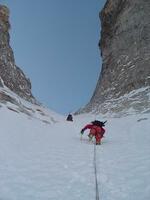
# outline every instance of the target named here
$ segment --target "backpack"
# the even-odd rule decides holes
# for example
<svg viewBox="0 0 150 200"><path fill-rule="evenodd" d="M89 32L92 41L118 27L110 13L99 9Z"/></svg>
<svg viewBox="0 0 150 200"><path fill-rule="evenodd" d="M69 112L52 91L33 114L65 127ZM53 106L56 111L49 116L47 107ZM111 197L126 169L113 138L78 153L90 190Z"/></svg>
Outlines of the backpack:
<svg viewBox="0 0 150 200"><path fill-rule="evenodd" d="M91 122L93 125L101 127L105 126L106 121L104 122L102 122L98 120L95 120Z"/></svg>

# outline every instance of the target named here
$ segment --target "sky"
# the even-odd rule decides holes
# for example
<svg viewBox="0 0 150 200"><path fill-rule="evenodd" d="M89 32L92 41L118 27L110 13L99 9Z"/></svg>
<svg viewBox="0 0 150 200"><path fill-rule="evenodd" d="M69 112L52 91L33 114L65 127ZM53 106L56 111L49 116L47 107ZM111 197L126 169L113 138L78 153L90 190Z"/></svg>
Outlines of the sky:
<svg viewBox="0 0 150 200"><path fill-rule="evenodd" d="M99 12L103 7L106 0L35 0L26 0L22 1L18 0L2 0L0 3L8 6L10 10L10 21L11 25L10 36L10 44L13 50L17 67L21 68L27 77L30 78L32 85L32 93L43 105L59 113L64 114L75 111L87 104L92 96L98 80L101 68L101 62L100 51L98 47L98 43L100 38L100 28Z"/></svg>

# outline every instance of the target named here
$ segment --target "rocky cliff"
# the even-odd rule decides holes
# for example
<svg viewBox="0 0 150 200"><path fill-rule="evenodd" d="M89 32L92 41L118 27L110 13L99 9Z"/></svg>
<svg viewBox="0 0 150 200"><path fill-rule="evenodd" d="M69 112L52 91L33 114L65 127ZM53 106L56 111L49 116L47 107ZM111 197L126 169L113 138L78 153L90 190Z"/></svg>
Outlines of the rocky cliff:
<svg viewBox="0 0 150 200"><path fill-rule="evenodd" d="M89 112L93 111L99 113L119 113L124 112L130 109L134 109L137 113L140 112L148 111L150 107L150 0L107 0L107 1L103 9L100 13L100 17L102 26L101 31L101 37L99 45L101 51L102 61L102 68L98 82L96 88L92 97L89 103L82 111Z"/></svg>
<svg viewBox="0 0 150 200"><path fill-rule="evenodd" d="M9 17L9 11L7 7L5 6L0 5L0 113L2 109L5 113L9 112L13 112L21 117L25 115L30 119L40 120L42 123L51 124L57 123L59 119L63 118L57 114L56 113L45 108L34 98L31 92L31 85L30 80L26 77L21 69L16 66L14 58L13 52L9 44L9 32L8 32L10 28Z"/></svg>
<svg viewBox="0 0 150 200"><path fill-rule="evenodd" d="M21 97L30 102L35 103L36 101L31 92L31 83L29 79L27 78L26 77L21 69L16 66L14 58L13 52L9 44L10 37L9 34L10 25L9 20L9 10L6 6L0 5L0 87L4 87L6 86L12 91ZM0 98L1 100L4 96L2 93L0 96Z"/></svg>

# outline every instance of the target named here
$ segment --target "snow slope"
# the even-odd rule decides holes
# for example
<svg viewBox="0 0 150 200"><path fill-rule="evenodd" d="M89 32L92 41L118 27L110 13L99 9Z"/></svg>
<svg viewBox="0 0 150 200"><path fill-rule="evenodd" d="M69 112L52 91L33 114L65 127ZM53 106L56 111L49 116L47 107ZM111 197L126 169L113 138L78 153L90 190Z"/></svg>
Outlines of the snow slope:
<svg viewBox="0 0 150 200"><path fill-rule="evenodd" d="M74 116L74 122L68 122L63 118L59 118L56 123L45 123L37 118L32 118L22 113L14 112L8 109L6 105L1 105L0 110L0 120L1 124L0 139L0 200L95 200L95 187L94 166L93 162L94 156L94 143L88 143L86 131L81 141L80 135L80 131L83 126L96 118L92 115L84 115ZM122 118L109 118L106 127L106 134L101 146L96 146L96 158L98 177L99 195L101 200L150 200L150 144L150 114L144 114L142 115L130 116ZM100 115L98 119L105 120Z"/></svg>
<svg viewBox="0 0 150 200"><path fill-rule="evenodd" d="M51 124L55 123L64 118L62 115L58 114L55 112L44 107L41 103L37 102L36 104L33 104L23 99L19 96L13 92L7 87L4 84L3 87L0 87L0 106L1 108L4 104L5 106L5 107L11 111L15 112L19 114L27 115L29 119L38 119L45 123L50 124Z"/></svg>

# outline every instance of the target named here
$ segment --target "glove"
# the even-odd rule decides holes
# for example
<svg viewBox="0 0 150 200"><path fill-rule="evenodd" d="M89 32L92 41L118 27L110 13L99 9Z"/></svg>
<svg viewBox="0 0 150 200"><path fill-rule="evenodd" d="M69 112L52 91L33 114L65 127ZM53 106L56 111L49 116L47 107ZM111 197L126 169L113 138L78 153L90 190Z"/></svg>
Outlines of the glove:
<svg viewBox="0 0 150 200"><path fill-rule="evenodd" d="M80 133L81 133L82 136L84 132L83 128Z"/></svg>

